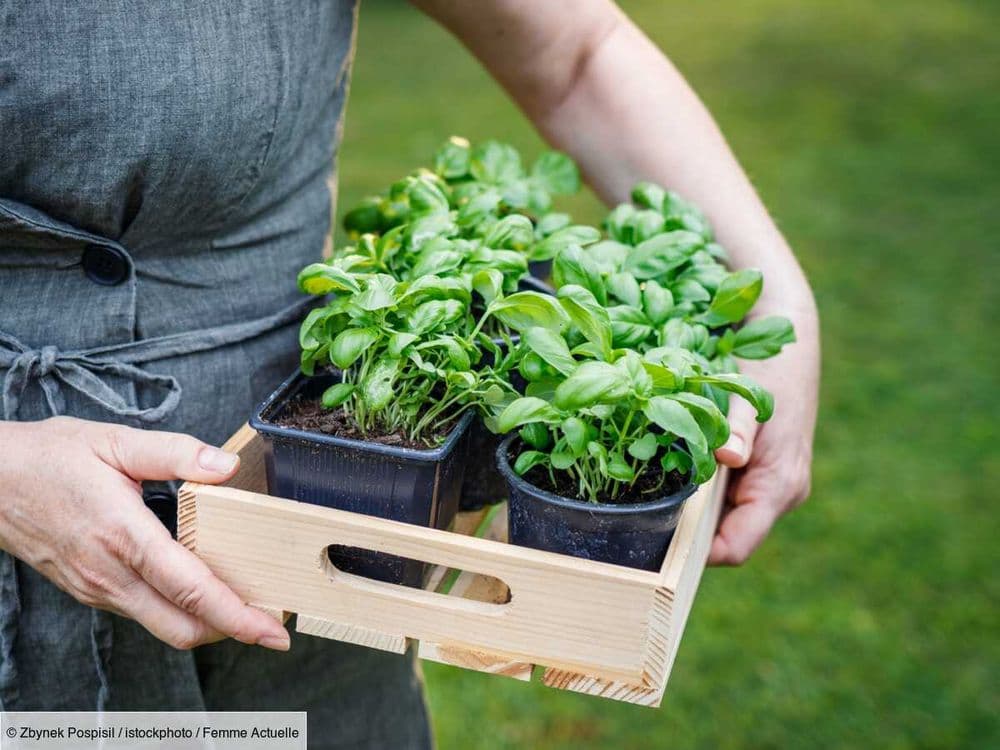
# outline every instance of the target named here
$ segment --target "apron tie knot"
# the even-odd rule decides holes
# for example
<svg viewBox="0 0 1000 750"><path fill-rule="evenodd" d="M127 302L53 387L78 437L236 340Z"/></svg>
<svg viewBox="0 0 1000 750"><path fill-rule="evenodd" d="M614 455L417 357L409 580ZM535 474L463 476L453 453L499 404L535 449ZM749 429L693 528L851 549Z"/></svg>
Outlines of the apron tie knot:
<svg viewBox="0 0 1000 750"><path fill-rule="evenodd" d="M181 386L174 377L151 374L129 363L101 357L90 351L60 351L56 346L48 345L32 350L10 334L0 332L0 371L2 375L2 404L3 418L8 421L16 420L24 391L30 382L36 381L42 389L50 413L55 416L65 413L63 389L68 388L79 393L117 417L133 418L143 422L159 422L175 409L181 397ZM105 381L108 376L117 376L138 385L163 389L166 393L157 405L144 409L132 406Z"/></svg>

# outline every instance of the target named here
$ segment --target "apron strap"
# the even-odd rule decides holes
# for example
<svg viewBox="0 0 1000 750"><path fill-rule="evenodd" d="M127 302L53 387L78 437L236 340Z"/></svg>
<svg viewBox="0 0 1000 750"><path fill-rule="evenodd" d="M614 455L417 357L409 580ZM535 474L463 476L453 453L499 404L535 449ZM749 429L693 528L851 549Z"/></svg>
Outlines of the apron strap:
<svg viewBox="0 0 1000 750"><path fill-rule="evenodd" d="M110 414L120 418L133 418L145 423L160 422L172 413L179 403L183 389L175 377L151 374L135 365L218 348L251 339L300 319L314 302L313 298L304 298L275 313L257 319L122 344L77 351L62 351L51 345L32 350L10 334L0 331L0 372L4 372L2 380L2 417L8 421L16 420L24 390L32 380L38 381L52 416L63 414L65 407L62 389L67 387L85 396ZM107 376L118 376L139 385L158 389L165 392L161 400L153 407L142 409L131 405L106 382Z"/></svg>

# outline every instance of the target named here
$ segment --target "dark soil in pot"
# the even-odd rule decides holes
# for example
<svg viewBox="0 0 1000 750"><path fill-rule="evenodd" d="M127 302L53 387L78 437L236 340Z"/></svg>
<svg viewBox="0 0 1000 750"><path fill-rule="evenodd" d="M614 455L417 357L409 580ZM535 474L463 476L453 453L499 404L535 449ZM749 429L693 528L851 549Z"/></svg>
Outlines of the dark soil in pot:
<svg viewBox="0 0 1000 750"><path fill-rule="evenodd" d="M384 435L363 439L339 411L325 411L316 403L324 390L341 376L333 372L309 378L298 372L288 379L259 407L249 424L262 435L266 445L265 462L270 495L428 527L447 528L457 511L467 455L468 429L474 417L470 412L461 417L440 445L430 448L424 445L415 446L400 435ZM421 586L425 566L422 562L367 550L339 548L330 552L331 562L341 570L375 579L412 586Z"/></svg>
<svg viewBox="0 0 1000 750"><path fill-rule="evenodd" d="M497 465L509 488L508 525L509 541L514 544L645 570L657 571L661 566L685 502L697 488L692 482L675 481L672 488L669 477L662 493L655 499L643 502L592 503L567 497L556 492L575 493L575 486L546 490L517 475L511 465L511 452L516 449L519 441L515 434L502 441L496 453ZM539 475L528 473L542 484L551 484L546 471ZM618 499L629 500L642 497L637 494Z"/></svg>

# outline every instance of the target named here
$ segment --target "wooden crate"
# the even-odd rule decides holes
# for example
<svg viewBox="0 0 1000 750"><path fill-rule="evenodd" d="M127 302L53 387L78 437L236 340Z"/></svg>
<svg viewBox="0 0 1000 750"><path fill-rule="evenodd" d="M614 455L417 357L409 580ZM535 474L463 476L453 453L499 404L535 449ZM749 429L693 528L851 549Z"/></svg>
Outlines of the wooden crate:
<svg viewBox="0 0 1000 750"><path fill-rule="evenodd" d="M283 620L295 612L297 631L400 653L414 644L421 658L525 680L535 677L550 686L648 706L659 705L705 563L721 507L725 477L723 471L688 500L661 571L648 572L505 544L505 509L459 514L453 531L436 530L267 496L263 441L246 425L224 446L242 457L239 473L223 487L186 483L179 492L179 540L208 563L209 567L247 602ZM329 563L325 549L332 544L354 546L426 561L433 565L424 589L408 588L342 573Z"/></svg>

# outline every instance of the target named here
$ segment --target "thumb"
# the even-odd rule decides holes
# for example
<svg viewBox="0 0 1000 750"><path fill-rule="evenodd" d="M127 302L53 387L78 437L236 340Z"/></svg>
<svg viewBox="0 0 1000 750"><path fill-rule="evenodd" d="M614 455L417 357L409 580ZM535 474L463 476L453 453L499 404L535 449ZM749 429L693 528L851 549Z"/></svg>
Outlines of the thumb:
<svg viewBox="0 0 1000 750"><path fill-rule="evenodd" d="M110 466L137 481L180 479L213 484L224 481L234 474L239 464L239 457L209 445L191 436L177 433L144 430L116 425L106 425L102 427L103 436L94 442L95 452Z"/></svg>
<svg viewBox="0 0 1000 750"><path fill-rule="evenodd" d="M726 443L716 450L716 457L719 462L730 468L740 468L746 465L752 452L759 425L756 420L756 413L753 407L743 398L730 398L730 406L728 418L730 429L730 436Z"/></svg>

